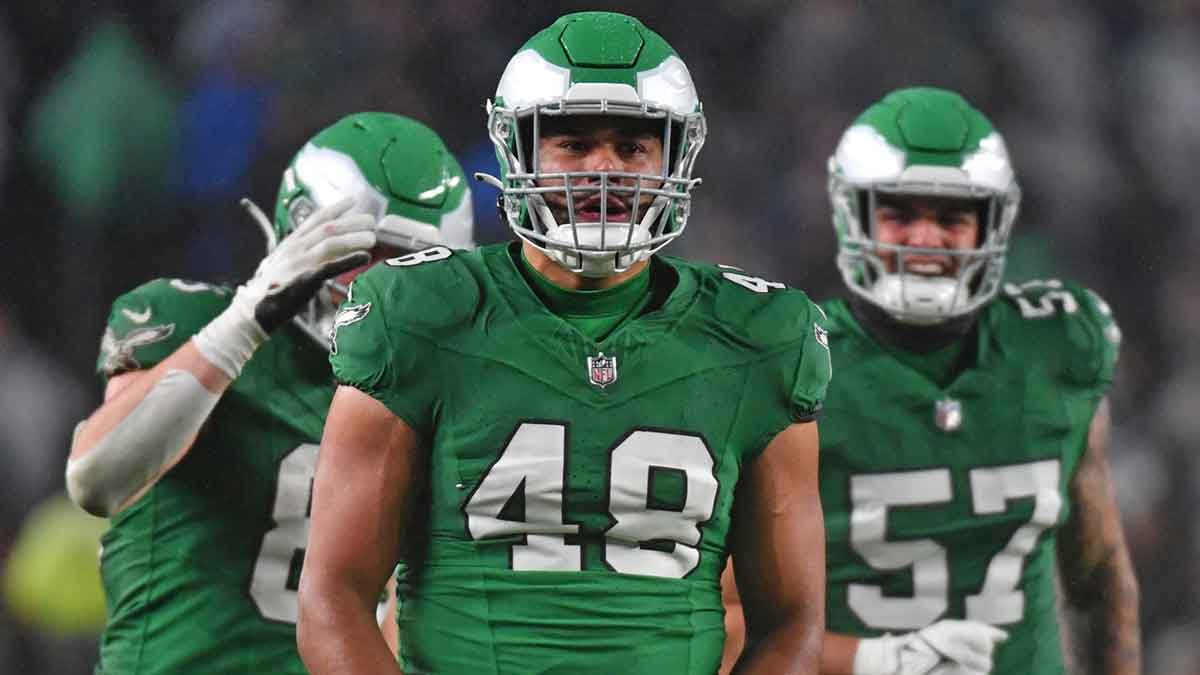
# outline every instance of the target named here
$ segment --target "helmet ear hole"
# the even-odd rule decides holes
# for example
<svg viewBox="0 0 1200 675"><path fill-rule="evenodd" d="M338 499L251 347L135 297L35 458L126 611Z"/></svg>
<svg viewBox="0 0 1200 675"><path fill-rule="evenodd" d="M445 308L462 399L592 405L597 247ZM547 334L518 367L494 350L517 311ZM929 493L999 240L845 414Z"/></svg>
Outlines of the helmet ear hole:
<svg viewBox="0 0 1200 675"><path fill-rule="evenodd" d="M506 221L505 198L503 194L497 195L495 204L499 221L502 223Z"/></svg>
<svg viewBox="0 0 1200 675"><path fill-rule="evenodd" d="M287 211L291 227L289 233L300 227L316 210L316 204L306 195L302 194L291 200L288 206Z"/></svg>

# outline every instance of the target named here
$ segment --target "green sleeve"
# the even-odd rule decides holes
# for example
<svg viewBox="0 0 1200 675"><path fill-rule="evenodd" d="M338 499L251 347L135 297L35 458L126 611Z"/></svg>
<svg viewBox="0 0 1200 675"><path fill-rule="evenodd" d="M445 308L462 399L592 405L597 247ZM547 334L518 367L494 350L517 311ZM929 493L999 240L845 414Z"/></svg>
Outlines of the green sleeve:
<svg viewBox="0 0 1200 675"><path fill-rule="evenodd" d="M1094 292L1073 282L1049 279L1005 284L1003 302L1008 309L994 313L993 325L1018 355L1032 363L1041 363L1045 367L1060 370L1065 380L1073 385L1105 391L1111 386L1121 340L1121 333L1107 304Z"/></svg>
<svg viewBox="0 0 1200 675"><path fill-rule="evenodd" d="M790 398L791 413L794 423L813 420L819 416L832 374L832 368L828 342L828 330L824 323L824 316L818 310L812 312L812 319L804 337Z"/></svg>
<svg viewBox="0 0 1200 675"><path fill-rule="evenodd" d="M773 355L765 362L751 366L762 369L762 379L751 379L761 390L761 395L752 395L740 403L746 412L741 424L753 425L745 431L754 439L745 449L744 460L749 461L756 459L775 437L790 425L817 420L822 409L831 373L828 339L823 317L807 297L797 291L782 307L787 313L775 323L774 333L782 342L775 346Z"/></svg>
<svg viewBox="0 0 1200 675"><path fill-rule="evenodd" d="M1097 387L1107 390L1111 386L1118 357L1122 334L1109 306L1101 297L1092 290L1084 288L1077 295L1081 305L1081 315L1091 336L1089 342L1092 346L1093 359L1092 368L1094 383Z"/></svg>
<svg viewBox="0 0 1200 675"><path fill-rule="evenodd" d="M104 380L134 370L149 369L173 353L213 318L227 307L232 296L229 288L175 279L158 279L147 283L117 298L113 303L102 339L96 369Z"/></svg>
<svg viewBox="0 0 1200 675"><path fill-rule="evenodd" d="M404 297L402 286L394 283L397 272L381 264L359 276L353 283L350 296L341 306L335 319L330 359L335 377L340 384L354 387L378 400L420 434L428 439L432 429L436 377L433 372L437 356L436 344L413 331L403 329Z"/></svg>

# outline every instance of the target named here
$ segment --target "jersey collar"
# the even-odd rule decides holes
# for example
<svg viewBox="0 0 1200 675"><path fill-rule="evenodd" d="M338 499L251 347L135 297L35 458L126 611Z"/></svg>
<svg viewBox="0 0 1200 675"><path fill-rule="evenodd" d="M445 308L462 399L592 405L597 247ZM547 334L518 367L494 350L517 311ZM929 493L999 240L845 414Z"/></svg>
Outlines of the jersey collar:
<svg viewBox="0 0 1200 675"><path fill-rule="evenodd" d="M629 321L599 342L582 335L564 320L549 310L530 287L517 267L520 245L520 241L504 246L498 246L485 253L484 260L497 284L498 289L518 321L536 340L553 343L556 351L561 351L565 342L577 343L577 348L592 352L654 341L673 329L697 297L697 280L689 270L657 255L650 258L652 284L651 289L652 298L641 315ZM570 354L573 360L578 355Z"/></svg>

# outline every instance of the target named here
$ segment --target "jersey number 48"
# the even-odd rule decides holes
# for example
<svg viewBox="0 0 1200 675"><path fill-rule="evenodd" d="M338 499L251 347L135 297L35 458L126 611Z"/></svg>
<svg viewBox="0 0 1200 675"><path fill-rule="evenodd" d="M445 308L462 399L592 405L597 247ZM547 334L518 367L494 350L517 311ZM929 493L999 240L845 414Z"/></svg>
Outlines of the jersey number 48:
<svg viewBox="0 0 1200 675"><path fill-rule="evenodd" d="M693 570L699 562L700 524L711 518L718 492L713 455L699 436L676 432L636 429L624 436L609 453L608 506L613 525L605 532L604 562L619 573L681 578ZM567 465L566 426L558 422L520 422L501 454L464 503L468 533L476 540L523 534L524 542L511 545L511 568L524 571L579 571L583 569L583 545L568 542L567 536L579 533L579 524L566 522L563 499ZM657 505L652 495L652 483L661 479L683 484L682 503ZM523 504L523 513L514 518L510 504Z"/></svg>

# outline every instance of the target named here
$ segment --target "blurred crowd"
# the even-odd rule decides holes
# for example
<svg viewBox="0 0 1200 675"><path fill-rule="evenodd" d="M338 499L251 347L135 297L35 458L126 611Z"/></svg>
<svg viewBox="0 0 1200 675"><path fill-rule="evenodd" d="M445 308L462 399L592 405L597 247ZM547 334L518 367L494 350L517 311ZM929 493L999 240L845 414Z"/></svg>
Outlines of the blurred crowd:
<svg viewBox="0 0 1200 675"><path fill-rule="evenodd" d="M85 532L56 510L71 429L102 395L93 369L108 305L120 293L159 275L235 283L249 276L265 249L260 234L236 203L244 195L270 210L282 170L304 138L347 112L374 109L408 114L438 129L469 171L495 169L482 106L520 42L565 11L601 6L636 14L674 45L692 70L709 118L710 136L696 169L703 178L689 231L668 252L742 267L822 296L841 292L825 185L825 163L840 133L857 112L893 88L923 83L957 89L990 116L1008 140L1025 196L1009 267L1012 279L1071 277L1108 299L1126 335L1112 397L1115 425L1111 461L1142 590L1147 672L1162 675L1200 674L1200 502L1200 264L1200 193L1195 166L1200 154L1200 5L1196 0L1094 1L1049 0L882 2L744 0L569 3L526 0L297 0L19 0L0 7L0 271L0 477L0 558L13 576L15 554L66 555L77 549L28 539L59 522L65 541ZM96 625L56 622L14 597L12 581L0 613L0 673L90 673ZM478 239L485 244L510 237L495 213L495 191L475 185ZM83 576L95 540L83 547L85 562L56 573Z"/></svg>

